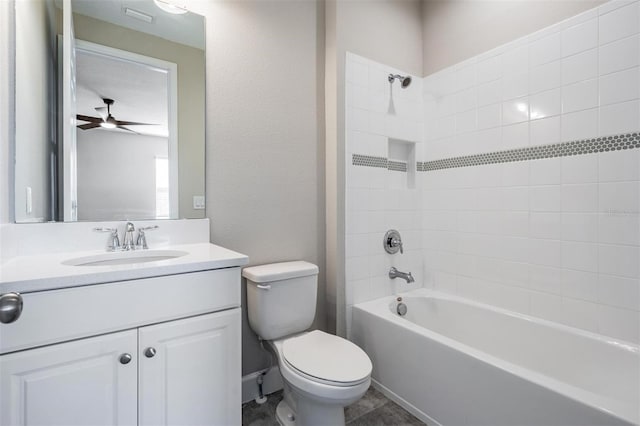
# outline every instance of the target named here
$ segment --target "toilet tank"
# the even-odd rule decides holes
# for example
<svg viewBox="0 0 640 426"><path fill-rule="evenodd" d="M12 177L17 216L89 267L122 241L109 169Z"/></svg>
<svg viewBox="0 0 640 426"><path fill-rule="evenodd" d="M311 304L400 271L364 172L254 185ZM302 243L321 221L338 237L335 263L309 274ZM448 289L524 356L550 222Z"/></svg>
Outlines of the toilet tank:
<svg viewBox="0 0 640 426"><path fill-rule="evenodd" d="M241 274L247 279L247 303L248 317L251 328L264 340L272 340L303 331L310 327L315 317L316 307L318 266L304 261L294 261L281 263L263 265L245 268Z"/></svg>

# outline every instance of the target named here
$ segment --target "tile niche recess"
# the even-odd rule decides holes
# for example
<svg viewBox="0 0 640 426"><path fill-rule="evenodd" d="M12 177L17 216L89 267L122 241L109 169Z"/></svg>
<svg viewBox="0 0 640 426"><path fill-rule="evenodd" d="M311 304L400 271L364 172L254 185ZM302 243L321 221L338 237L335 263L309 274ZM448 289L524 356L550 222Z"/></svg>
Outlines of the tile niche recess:
<svg viewBox="0 0 640 426"><path fill-rule="evenodd" d="M393 172L390 177L389 186L390 189L415 189L416 183L416 152L415 143L407 141L389 138L388 141L388 169Z"/></svg>

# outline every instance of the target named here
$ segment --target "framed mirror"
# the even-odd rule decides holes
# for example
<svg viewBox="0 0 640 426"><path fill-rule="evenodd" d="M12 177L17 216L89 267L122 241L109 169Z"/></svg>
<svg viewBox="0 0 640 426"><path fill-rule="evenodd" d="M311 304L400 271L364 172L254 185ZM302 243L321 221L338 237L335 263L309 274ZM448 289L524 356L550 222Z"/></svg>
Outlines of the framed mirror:
<svg viewBox="0 0 640 426"><path fill-rule="evenodd" d="M205 25L203 17L161 0L16 0L16 78L15 191L14 210L16 222L129 220L191 218L204 218Z"/></svg>

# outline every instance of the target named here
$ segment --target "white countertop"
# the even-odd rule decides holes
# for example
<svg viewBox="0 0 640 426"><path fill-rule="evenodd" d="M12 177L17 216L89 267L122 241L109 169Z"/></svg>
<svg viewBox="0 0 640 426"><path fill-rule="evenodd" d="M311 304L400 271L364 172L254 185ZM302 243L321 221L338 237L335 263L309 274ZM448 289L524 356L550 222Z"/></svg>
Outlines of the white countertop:
<svg viewBox="0 0 640 426"><path fill-rule="evenodd" d="M15 257L0 265L0 293L13 292L24 293L63 288L176 274L246 265L249 260L247 256L209 243L196 243L165 246L156 248L185 251L189 254L172 259L141 263L117 265L87 266L73 266L62 263L73 258L103 254L105 250L41 254Z"/></svg>

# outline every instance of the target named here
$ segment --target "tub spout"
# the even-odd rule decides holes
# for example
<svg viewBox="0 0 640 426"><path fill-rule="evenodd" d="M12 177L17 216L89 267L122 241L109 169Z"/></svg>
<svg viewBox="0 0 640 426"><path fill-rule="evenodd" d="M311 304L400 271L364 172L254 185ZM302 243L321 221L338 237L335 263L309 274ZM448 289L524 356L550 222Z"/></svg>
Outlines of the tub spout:
<svg viewBox="0 0 640 426"><path fill-rule="evenodd" d="M389 278L393 279L397 278L401 278L405 280L408 283L412 283L415 281L411 273L411 272L406 273L398 270L394 267L390 267L392 268L389 271Z"/></svg>

